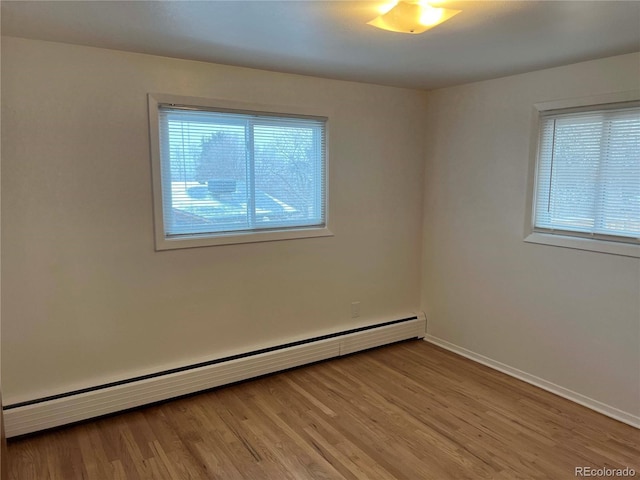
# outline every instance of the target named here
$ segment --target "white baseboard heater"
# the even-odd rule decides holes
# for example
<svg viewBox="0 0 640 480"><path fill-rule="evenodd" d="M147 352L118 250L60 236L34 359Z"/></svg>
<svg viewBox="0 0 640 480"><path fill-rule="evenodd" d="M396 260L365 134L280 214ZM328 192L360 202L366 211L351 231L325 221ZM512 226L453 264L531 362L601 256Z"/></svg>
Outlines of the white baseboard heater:
<svg viewBox="0 0 640 480"><path fill-rule="evenodd" d="M43 430L190 394L279 371L408 339L425 337L426 317L421 313L416 316L387 322L268 348L202 363L66 393L5 406L4 410L6 437L13 437Z"/></svg>

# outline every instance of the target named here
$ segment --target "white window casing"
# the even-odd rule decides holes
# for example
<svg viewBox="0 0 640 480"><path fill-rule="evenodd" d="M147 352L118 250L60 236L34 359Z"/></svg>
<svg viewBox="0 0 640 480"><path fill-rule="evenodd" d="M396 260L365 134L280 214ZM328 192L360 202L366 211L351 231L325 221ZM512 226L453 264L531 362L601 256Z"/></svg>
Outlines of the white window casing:
<svg viewBox="0 0 640 480"><path fill-rule="evenodd" d="M524 241L636 257L640 256L640 92L633 91L590 98L544 103L535 106L532 140L533 146Z"/></svg>
<svg viewBox="0 0 640 480"><path fill-rule="evenodd" d="M149 94L149 111L156 250L327 236L331 235L327 222L327 155L327 117L310 115L295 108L248 105L234 102L159 94Z"/></svg>

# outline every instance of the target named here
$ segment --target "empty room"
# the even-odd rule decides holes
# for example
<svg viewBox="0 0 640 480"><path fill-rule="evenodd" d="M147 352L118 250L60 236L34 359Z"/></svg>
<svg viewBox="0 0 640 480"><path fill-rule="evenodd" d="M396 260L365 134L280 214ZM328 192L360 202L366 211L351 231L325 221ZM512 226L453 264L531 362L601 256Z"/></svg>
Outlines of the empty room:
<svg viewBox="0 0 640 480"><path fill-rule="evenodd" d="M0 305L2 480L263 480L383 480L640 478L640 1L1 1Z"/></svg>

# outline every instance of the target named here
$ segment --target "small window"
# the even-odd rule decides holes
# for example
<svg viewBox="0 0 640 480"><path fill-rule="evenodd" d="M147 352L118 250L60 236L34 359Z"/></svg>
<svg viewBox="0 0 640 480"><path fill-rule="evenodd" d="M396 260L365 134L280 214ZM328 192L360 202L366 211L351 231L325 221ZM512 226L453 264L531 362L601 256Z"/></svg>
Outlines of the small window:
<svg viewBox="0 0 640 480"><path fill-rule="evenodd" d="M640 107L637 102L586 108L544 111L540 113L538 147L533 209L533 231L538 233L586 238L603 241L640 244Z"/></svg>
<svg viewBox="0 0 640 480"><path fill-rule="evenodd" d="M155 177L154 194L156 209L156 243L159 249L318 236L326 234L326 118L223 108L172 102L162 102L160 96L150 97L150 111L156 119L158 148L153 163Z"/></svg>

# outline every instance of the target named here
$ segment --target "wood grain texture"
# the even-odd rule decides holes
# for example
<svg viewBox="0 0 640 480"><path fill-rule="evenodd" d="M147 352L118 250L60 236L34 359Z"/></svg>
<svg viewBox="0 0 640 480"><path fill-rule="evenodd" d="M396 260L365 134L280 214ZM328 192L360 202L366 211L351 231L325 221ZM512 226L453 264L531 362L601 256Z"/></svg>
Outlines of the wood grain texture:
<svg viewBox="0 0 640 480"><path fill-rule="evenodd" d="M242 480L275 480L335 479L364 480L405 479L409 480L484 479L573 479L575 466L633 468L640 478L640 431L518 380L421 341L410 341L340 358L141 409L9 442L11 480L209 479Z"/></svg>
<svg viewBox="0 0 640 480"><path fill-rule="evenodd" d="M8 462L7 445L5 435L3 414L2 407L2 396L0 391L0 480L8 480Z"/></svg>

